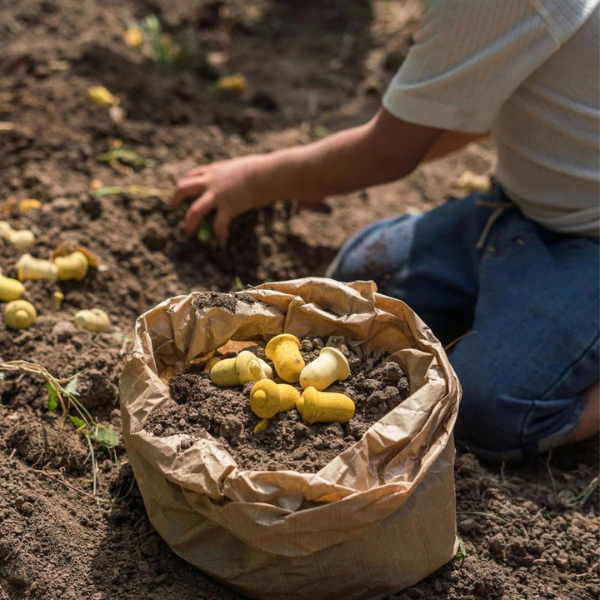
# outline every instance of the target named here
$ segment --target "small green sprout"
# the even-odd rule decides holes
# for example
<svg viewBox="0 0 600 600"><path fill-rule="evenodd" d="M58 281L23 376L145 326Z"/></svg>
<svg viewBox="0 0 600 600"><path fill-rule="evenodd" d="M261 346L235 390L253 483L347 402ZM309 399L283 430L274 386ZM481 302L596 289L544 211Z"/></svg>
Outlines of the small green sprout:
<svg viewBox="0 0 600 600"><path fill-rule="evenodd" d="M123 148L112 148L112 149L97 156L97 161L111 163L114 161L118 161L127 165L141 168L145 167L152 168L157 166L157 161L152 159L145 158L136 152L135 151Z"/></svg>
<svg viewBox="0 0 600 600"><path fill-rule="evenodd" d="M197 234L197 238L200 242L205 243L209 242L213 236L213 232L211 222L205 219L201 224L198 230Z"/></svg>

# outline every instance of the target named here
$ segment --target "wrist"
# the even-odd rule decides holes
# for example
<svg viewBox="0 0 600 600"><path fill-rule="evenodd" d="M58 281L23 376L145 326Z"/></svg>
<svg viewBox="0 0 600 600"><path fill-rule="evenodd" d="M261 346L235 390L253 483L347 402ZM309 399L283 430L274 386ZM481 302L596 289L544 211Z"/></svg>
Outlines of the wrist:
<svg viewBox="0 0 600 600"><path fill-rule="evenodd" d="M297 176L298 168L296 157L296 148L292 148L275 151L269 154L257 155L253 175L254 187L262 205L271 204L278 201L297 197L301 190Z"/></svg>

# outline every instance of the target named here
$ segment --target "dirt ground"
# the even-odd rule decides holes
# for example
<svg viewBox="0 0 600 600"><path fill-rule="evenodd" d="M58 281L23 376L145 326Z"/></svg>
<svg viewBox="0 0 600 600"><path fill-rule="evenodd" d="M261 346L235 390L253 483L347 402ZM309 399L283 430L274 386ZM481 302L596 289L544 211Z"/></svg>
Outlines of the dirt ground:
<svg viewBox="0 0 600 600"><path fill-rule="evenodd" d="M32 359L63 378L85 369L79 381L80 397L96 419L120 429L117 384L136 316L166 298L196 290L229 290L238 277L245 285L321 273L345 238L375 218L431 208L460 192L453 183L464 169L488 174L494 166L490 145L474 145L456 156L421 169L404 182L330 201L330 214L308 213L286 219L290 208L283 206L240 220L227 248L185 240L180 230L181 212L172 212L165 200L177 177L197 163L303 143L367 119L378 107L381 92L406 53L419 13L418 3L389 0L310 0L305 2L220 0L191 2L182 0L2 0L0 10L0 210L15 228L31 227L39 240L31 253L44 258L59 243L83 244L99 256L103 264L83 281L60 283L66 299L58 311L50 298L56 284L29 281L26 294L39 310L36 326L24 332L9 332L0 323L0 359ZM84 438L69 426L59 431L57 416L46 409L48 391L41 376L10 373L0 387L0 600L238 599L242 598L176 557L149 525L122 444L112 453L98 448L98 497L92 497L90 456ZM467 553L394 599L590 599L598 597L598 490L583 504L572 500L598 476L598 442L590 441L517 465L488 465L459 450L456 467L458 526ZM162 64L142 49L125 45L123 35L129 24L153 14L159 18L165 31L192 44L181 65ZM114 326L109 333L94 334L77 329L70 321L75 311L94 306L108 310ZM91 105L86 90L102 84L120 98L125 117L116 123L106 106ZM156 163L132 167L99 161L96 157L120 145ZM218 76L244 73L249 88L240 96L223 96L214 90ZM145 186L157 189L141 198L135 191L96 198L91 189L95 179L103 186ZM0 268L9 276L19 252L9 244L0 246ZM42 209L22 215L14 206L26 197L42 200Z"/></svg>

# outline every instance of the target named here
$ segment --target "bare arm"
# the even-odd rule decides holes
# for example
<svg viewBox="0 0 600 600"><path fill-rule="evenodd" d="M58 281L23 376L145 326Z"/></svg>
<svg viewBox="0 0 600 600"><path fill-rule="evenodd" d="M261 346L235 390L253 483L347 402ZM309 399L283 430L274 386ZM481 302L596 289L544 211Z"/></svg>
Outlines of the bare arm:
<svg viewBox="0 0 600 600"><path fill-rule="evenodd" d="M444 131L427 153L423 160L425 162L436 160L461 149L471 143L487 137L490 133L480 134L474 134L451 131Z"/></svg>
<svg viewBox="0 0 600 600"><path fill-rule="evenodd" d="M195 199L186 214L185 227L188 234L193 235L206 215L212 210L216 211L214 227L218 239L226 239L230 220L245 212L286 199L317 200L329 195L345 193L402 178L415 169L442 134L442 130L411 124L394 117L382 108L372 120L364 125L341 132L314 143L278 151L264 155L255 155L214 163L196 168L179 182L172 202L176 206L188 199Z"/></svg>

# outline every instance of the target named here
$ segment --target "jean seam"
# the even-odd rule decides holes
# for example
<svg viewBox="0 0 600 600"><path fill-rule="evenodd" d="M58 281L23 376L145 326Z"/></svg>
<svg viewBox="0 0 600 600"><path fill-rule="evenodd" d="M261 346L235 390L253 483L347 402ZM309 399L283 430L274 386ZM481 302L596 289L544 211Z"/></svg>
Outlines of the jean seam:
<svg viewBox="0 0 600 600"><path fill-rule="evenodd" d="M597 343L600 337L600 333L596 335L592 341L582 352L579 357L570 364L554 382L545 393L541 394L539 399L533 399L529 408L525 416L524 416L519 437L521 447L525 446L524 437L524 429L530 418L532 411L537 407L539 402L548 399L548 397L574 368L581 363L584 358L589 352L592 347Z"/></svg>

